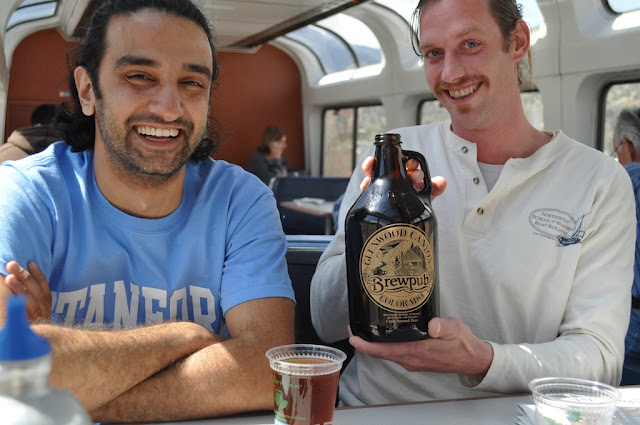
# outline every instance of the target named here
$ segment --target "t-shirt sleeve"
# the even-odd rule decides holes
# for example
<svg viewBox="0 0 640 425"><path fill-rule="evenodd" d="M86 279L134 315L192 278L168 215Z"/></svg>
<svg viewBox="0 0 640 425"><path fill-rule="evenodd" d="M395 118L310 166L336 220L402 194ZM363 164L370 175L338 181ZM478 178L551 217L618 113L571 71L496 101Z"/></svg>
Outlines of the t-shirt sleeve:
<svg viewBox="0 0 640 425"><path fill-rule="evenodd" d="M35 261L47 277L51 269L51 248L53 241L53 223L55 217L50 204L37 193L38 181L29 180L20 169L11 164L3 164L0 168L0 223L0 274L6 275L6 266L9 261L15 260L22 266L26 268L28 262Z"/></svg>
<svg viewBox="0 0 640 425"><path fill-rule="evenodd" d="M224 313L236 305L250 300L268 297L284 297L296 301L288 273L286 259L286 241L272 192L266 187L255 188L252 179L248 179L239 191L242 195L234 198L229 213L230 218L227 233L227 248L225 256L221 290L221 305Z"/></svg>

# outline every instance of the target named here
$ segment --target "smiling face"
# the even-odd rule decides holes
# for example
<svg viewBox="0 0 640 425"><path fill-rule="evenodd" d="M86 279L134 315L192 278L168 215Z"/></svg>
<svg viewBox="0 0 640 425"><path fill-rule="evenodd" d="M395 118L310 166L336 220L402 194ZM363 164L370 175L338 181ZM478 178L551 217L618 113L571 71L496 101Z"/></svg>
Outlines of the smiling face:
<svg viewBox="0 0 640 425"><path fill-rule="evenodd" d="M149 10L142 10L131 15L112 17L107 30L106 49L98 71L98 76L101 98L96 97L85 69L76 69L76 79L84 113L90 116L94 111L97 125L95 151L96 167L105 166L124 178L147 183L163 183L181 170L206 133L212 72L212 53L206 34L197 24L185 18Z"/></svg>
<svg viewBox="0 0 640 425"><path fill-rule="evenodd" d="M517 72L517 62L527 53L513 48L515 41L510 42L511 51L506 51L504 39L486 0L435 0L428 3L422 10L420 22L420 50L423 58L426 78L435 95L451 115L453 126L471 130L485 127L504 119L507 111L520 101ZM522 31L522 27L518 26L516 31Z"/></svg>

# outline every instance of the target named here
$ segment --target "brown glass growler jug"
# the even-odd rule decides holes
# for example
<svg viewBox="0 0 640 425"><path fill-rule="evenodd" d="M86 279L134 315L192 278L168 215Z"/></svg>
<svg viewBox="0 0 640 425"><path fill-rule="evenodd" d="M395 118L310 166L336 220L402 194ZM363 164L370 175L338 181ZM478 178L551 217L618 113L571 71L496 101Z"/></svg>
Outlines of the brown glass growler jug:
<svg viewBox="0 0 640 425"><path fill-rule="evenodd" d="M427 326L430 319L438 315L437 221L431 206L430 198L432 190L431 178L425 158L419 153L401 149L401 138L399 134L377 134L375 138L375 163L370 183L350 209L345 219L345 236L350 324L352 333L370 341L381 342L395 342L419 340L428 338ZM417 159L424 173L425 188L419 192L415 189L406 175L405 164L408 159Z"/></svg>

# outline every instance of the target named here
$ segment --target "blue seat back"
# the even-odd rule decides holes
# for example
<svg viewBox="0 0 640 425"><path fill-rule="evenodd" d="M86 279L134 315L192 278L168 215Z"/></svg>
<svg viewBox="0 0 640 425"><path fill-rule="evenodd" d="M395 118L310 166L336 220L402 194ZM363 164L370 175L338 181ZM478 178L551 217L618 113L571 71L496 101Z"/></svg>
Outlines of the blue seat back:
<svg viewBox="0 0 640 425"><path fill-rule="evenodd" d="M273 183L272 188L279 210L284 232L289 235L298 234L323 235L325 230L325 219L319 216L315 216L287 208L280 205L281 201L290 201L301 198L307 197L324 199L330 201L336 201L345 191L350 178L343 177L313 177L309 176L289 177L278 177Z"/></svg>
<svg viewBox="0 0 640 425"><path fill-rule="evenodd" d="M322 341L316 332L313 326L310 313L310 284L320 256L333 236L315 235L293 235L287 237L288 246L286 256L289 272L296 298L295 319L295 337L296 343L302 343L328 345L340 349L348 356L343 368L353 356L353 348L346 339L328 344Z"/></svg>

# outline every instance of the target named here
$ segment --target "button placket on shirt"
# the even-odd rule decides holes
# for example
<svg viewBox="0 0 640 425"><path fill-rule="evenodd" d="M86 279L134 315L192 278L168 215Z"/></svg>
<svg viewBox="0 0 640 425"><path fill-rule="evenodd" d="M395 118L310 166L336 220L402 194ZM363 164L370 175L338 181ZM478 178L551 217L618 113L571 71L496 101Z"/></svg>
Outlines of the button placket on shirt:
<svg viewBox="0 0 640 425"><path fill-rule="evenodd" d="M484 207L479 207L477 203L474 209L468 210L466 218L463 224L463 230L477 235L483 235L486 230L487 222L489 218L485 213ZM472 190L476 195L487 195L480 189L479 185L482 180L476 171L472 171L471 177L467 174L465 178L469 178L477 189ZM464 157L474 149L468 146L461 146L458 151L460 156ZM474 168L470 162L467 171L471 170ZM481 201L477 196L471 196L477 200L475 202ZM467 163L469 158L465 158L463 162ZM467 201L474 202L467 197ZM481 190L476 194L475 190ZM476 161L473 157L472 161Z"/></svg>
<svg viewBox="0 0 640 425"><path fill-rule="evenodd" d="M479 215L483 215L484 213L484 209L481 207L480 207L476 209L476 213ZM464 154L468 153L468 147L464 146L461 148L461 152ZM473 179L473 183L476 185L478 185L480 181L481 180L477 177L474 177Z"/></svg>

